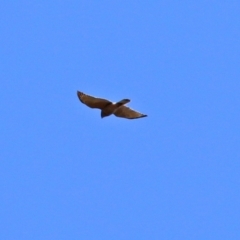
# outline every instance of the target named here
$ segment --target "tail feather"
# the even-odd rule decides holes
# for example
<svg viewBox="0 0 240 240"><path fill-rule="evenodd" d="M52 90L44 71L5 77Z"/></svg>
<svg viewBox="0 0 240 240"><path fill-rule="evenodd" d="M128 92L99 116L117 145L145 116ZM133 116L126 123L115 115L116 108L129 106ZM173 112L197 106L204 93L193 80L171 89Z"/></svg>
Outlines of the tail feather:
<svg viewBox="0 0 240 240"><path fill-rule="evenodd" d="M130 100L128 99L124 99L116 103L116 105L121 106L130 102Z"/></svg>

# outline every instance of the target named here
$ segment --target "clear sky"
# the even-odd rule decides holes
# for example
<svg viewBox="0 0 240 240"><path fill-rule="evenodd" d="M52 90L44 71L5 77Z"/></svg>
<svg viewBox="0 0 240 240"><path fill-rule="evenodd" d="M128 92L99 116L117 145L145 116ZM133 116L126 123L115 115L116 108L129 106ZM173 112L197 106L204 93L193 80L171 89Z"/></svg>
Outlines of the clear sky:
<svg viewBox="0 0 240 240"><path fill-rule="evenodd" d="M236 240L240 239L240 99L240 2L219 0L185 1L167 0L157 1L98 1L84 0L52 1L46 0L36 1L0 1L0 79L1 83L0 106L0 240L96 240L100 239L121 240ZM80 103L76 94L76 90L115 101L130 97L129 106L149 116L135 121L112 117L101 119L99 110L93 110Z"/></svg>

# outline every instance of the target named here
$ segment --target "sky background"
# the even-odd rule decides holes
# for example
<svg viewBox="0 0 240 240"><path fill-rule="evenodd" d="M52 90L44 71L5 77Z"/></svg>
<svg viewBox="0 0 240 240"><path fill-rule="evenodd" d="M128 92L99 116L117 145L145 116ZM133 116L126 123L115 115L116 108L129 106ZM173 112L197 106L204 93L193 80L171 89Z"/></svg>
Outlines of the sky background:
<svg viewBox="0 0 240 240"><path fill-rule="evenodd" d="M113 1L108 0L24 1L0 1L0 80L1 84L0 105L0 239L9 240L93 240L97 239L128 240L213 240L240 239L240 115L239 111L240 69L240 2L219 0L185 1L168 0L156 1ZM81 104L76 95L76 90L115 101L125 98L131 98L129 106L148 115L146 119L129 120L113 117L100 119L100 111L91 109Z"/></svg>

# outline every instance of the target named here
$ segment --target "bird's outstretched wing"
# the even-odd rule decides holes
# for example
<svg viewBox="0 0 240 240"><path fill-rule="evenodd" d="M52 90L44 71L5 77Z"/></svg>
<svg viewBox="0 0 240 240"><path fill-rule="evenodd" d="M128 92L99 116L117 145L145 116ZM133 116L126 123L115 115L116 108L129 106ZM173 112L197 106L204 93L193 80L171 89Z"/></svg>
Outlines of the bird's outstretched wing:
<svg viewBox="0 0 240 240"><path fill-rule="evenodd" d="M95 108L102 109L108 105L112 103L112 102L106 99L98 98L91 96L88 95L81 92L77 91L77 94L80 101L84 104L91 108Z"/></svg>
<svg viewBox="0 0 240 240"><path fill-rule="evenodd" d="M131 108L124 106L122 106L118 108L114 113L115 116L129 119L133 119L145 117L148 115L143 114L133 110Z"/></svg>

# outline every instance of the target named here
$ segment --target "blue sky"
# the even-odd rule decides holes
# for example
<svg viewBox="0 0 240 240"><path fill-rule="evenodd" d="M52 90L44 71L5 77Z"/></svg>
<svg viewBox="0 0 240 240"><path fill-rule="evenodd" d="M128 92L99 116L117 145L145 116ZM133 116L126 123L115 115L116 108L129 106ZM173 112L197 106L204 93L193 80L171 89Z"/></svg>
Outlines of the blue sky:
<svg viewBox="0 0 240 240"><path fill-rule="evenodd" d="M240 60L240 1L170 1L75 1L24 1L0 1L0 13L0 77L1 81L0 108L1 115L0 150L0 238L5 240L100 239L212 240L240 239L240 174L240 131L239 124ZM147 118L130 121L112 116L101 120L99 111L88 108L79 102L76 94L77 90L96 96L107 98L114 101L130 98L129 106L147 114Z"/></svg>

